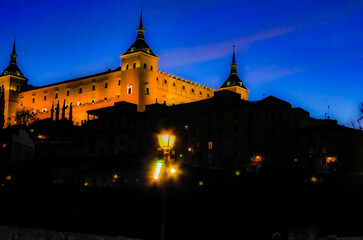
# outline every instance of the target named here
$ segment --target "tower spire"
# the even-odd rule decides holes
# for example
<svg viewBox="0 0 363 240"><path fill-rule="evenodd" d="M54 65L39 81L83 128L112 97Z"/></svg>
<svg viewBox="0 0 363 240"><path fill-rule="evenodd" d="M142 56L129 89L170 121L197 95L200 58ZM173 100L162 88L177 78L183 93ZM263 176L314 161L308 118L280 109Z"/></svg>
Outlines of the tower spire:
<svg viewBox="0 0 363 240"><path fill-rule="evenodd" d="M9 65L0 75L0 76L11 75L20 77L25 78L23 74L20 70L17 65L17 61L16 46L16 42L14 38L14 40L12 52L10 56L10 60Z"/></svg>
<svg viewBox="0 0 363 240"><path fill-rule="evenodd" d="M232 64L230 65L231 71L230 70L230 75L235 74L233 75L237 75L237 65L235 59L235 47L233 44L233 51Z"/></svg>
<svg viewBox="0 0 363 240"><path fill-rule="evenodd" d="M139 24L139 29L143 29L142 16L142 10L141 8L141 12Z"/></svg>
<svg viewBox="0 0 363 240"><path fill-rule="evenodd" d="M144 33L145 31L143 27L142 18L142 9L141 11L139 25L138 29L137 30L137 39L141 39L144 40Z"/></svg>
<svg viewBox="0 0 363 240"><path fill-rule="evenodd" d="M15 42L16 44L16 39L14 39L13 49L12 54L12 55L16 55L16 46Z"/></svg>
<svg viewBox="0 0 363 240"><path fill-rule="evenodd" d="M142 8L140 14L140 16L139 25L136 31L137 31L137 35L136 40L132 45L124 54L127 54L135 52L140 52L138 51L144 52L151 55L156 56L152 51L145 41L144 34L145 30L143 26L142 12Z"/></svg>

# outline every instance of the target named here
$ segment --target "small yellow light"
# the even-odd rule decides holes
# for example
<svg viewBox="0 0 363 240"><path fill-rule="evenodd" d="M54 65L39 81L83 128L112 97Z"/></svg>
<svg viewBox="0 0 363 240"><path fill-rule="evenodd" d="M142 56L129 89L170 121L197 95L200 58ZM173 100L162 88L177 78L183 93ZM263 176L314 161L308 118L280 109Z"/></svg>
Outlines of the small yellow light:
<svg viewBox="0 0 363 240"><path fill-rule="evenodd" d="M88 181L87 183L86 181L84 184L85 187L89 185Z"/></svg>
<svg viewBox="0 0 363 240"><path fill-rule="evenodd" d="M3 148L6 148L7 146L6 142L5 144L4 142L2 145Z"/></svg>
<svg viewBox="0 0 363 240"><path fill-rule="evenodd" d="M4 178L8 181L12 180L12 176L10 175L9 175Z"/></svg>
<svg viewBox="0 0 363 240"><path fill-rule="evenodd" d="M298 162L298 159L296 158L295 157L294 162Z"/></svg>
<svg viewBox="0 0 363 240"><path fill-rule="evenodd" d="M170 170L171 174L173 174L177 171L176 170L175 168L171 168Z"/></svg>
<svg viewBox="0 0 363 240"><path fill-rule="evenodd" d="M311 182L315 183L316 182L319 180L315 177L311 177Z"/></svg>
<svg viewBox="0 0 363 240"><path fill-rule="evenodd" d="M199 186L203 186L204 184L204 182L203 181L199 181L198 185L199 183Z"/></svg>
<svg viewBox="0 0 363 240"><path fill-rule="evenodd" d="M192 148L190 146L188 149L188 152L192 152Z"/></svg>
<svg viewBox="0 0 363 240"><path fill-rule="evenodd" d="M113 177L114 180L118 179L119 176L116 174L114 174Z"/></svg>
<svg viewBox="0 0 363 240"><path fill-rule="evenodd" d="M237 170L235 173L236 176L239 176L240 175L240 171Z"/></svg>

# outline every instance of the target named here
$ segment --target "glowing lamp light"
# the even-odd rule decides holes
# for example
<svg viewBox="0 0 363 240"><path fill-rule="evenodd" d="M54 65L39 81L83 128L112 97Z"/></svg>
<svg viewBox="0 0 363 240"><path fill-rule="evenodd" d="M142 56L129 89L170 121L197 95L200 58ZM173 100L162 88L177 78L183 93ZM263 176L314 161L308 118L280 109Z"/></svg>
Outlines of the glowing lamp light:
<svg viewBox="0 0 363 240"><path fill-rule="evenodd" d="M12 180L12 176L10 175L9 175L4 178L8 181Z"/></svg>
<svg viewBox="0 0 363 240"><path fill-rule="evenodd" d="M156 167L154 175L154 179L157 180L159 179L159 175L161 170L162 164L163 164L162 161L158 161Z"/></svg>
<svg viewBox="0 0 363 240"><path fill-rule="evenodd" d="M240 174L240 171L237 170L235 173L236 176L240 176L241 172Z"/></svg>
<svg viewBox="0 0 363 240"><path fill-rule="evenodd" d="M172 148L173 148L175 141L175 135L169 134L171 133L163 133L158 135L159 146L163 149L164 153L169 153Z"/></svg>
<svg viewBox="0 0 363 240"><path fill-rule="evenodd" d="M177 171L176 170L175 168L171 168L170 171L171 174L173 174Z"/></svg>

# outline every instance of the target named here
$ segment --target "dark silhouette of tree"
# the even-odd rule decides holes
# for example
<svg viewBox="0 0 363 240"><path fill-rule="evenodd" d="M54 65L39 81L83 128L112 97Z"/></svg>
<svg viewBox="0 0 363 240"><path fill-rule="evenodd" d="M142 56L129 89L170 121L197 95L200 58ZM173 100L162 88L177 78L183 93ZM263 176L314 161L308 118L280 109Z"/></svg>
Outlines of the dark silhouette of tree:
<svg viewBox="0 0 363 240"><path fill-rule="evenodd" d="M59 119L59 110L60 112L59 105L59 101L58 101L55 114L56 119L54 119L58 121Z"/></svg>
<svg viewBox="0 0 363 240"><path fill-rule="evenodd" d="M62 115L61 119L64 120L65 118L65 112L66 108L65 104L66 100L64 99L62 110Z"/></svg>
<svg viewBox="0 0 363 240"><path fill-rule="evenodd" d="M5 93L4 88L1 88L0 91L0 129L2 129L5 123Z"/></svg>
<svg viewBox="0 0 363 240"><path fill-rule="evenodd" d="M72 121L73 116L72 109L72 101L70 104L69 116L69 120Z"/></svg>
<svg viewBox="0 0 363 240"><path fill-rule="evenodd" d="M53 120L54 114L54 102L52 102L51 113L51 118L50 116L51 120Z"/></svg>
<svg viewBox="0 0 363 240"><path fill-rule="evenodd" d="M18 125L27 125L35 120L35 118L31 111L24 108L20 110L16 110L16 115L15 119Z"/></svg>

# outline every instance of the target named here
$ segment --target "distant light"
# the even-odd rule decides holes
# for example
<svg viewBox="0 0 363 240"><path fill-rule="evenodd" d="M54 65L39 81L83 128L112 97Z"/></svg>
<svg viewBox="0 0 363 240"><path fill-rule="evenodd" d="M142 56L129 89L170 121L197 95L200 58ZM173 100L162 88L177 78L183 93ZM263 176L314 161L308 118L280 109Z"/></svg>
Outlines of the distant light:
<svg viewBox="0 0 363 240"><path fill-rule="evenodd" d="M6 142L5 144L4 142L2 145L3 148L6 148L7 146Z"/></svg>
<svg viewBox="0 0 363 240"><path fill-rule="evenodd" d="M318 182L318 178L314 177L311 177L311 182L316 183L314 182Z"/></svg>
<svg viewBox="0 0 363 240"><path fill-rule="evenodd" d="M34 130L35 129L30 129L30 133L31 131L33 134Z"/></svg>
<svg viewBox="0 0 363 240"><path fill-rule="evenodd" d="M175 168L171 168L170 170L171 174L173 174L177 171L176 170Z"/></svg>
<svg viewBox="0 0 363 240"><path fill-rule="evenodd" d="M114 180L118 179L119 175L118 177L118 174L114 174L113 177L113 179L116 179Z"/></svg>
<svg viewBox="0 0 363 240"><path fill-rule="evenodd" d="M84 185L85 187L89 185L89 183L88 182L84 182Z"/></svg>
<svg viewBox="0 0 363 240"><path fill-rule="evenodd" d="M192 148L190 146L188 149L188 152L192 152Z"/></svg>
<svg viewBox="0 0 363 240"><path fill-rule="evenodd" d="M9 181L12 180L12 176L10 175L9 175L5 177L5 180Z"/></svg>
<svg viewBox="0 0 363 240"><path fill-rule="evenodd" d="M38 136L37 134L37 138L40 139L44 139L48 138L44 135L39 134Z"/></svg>
<svg viewBox="0 0 363 240"><path fill-rule="evenodd" d="M240 171L237 170L235 173L236 176L240 176Z"/></svg>
<svg viewBox="0 0 363 240"><path fill-rule="evenodd" d="M295 157L294 162L298 162L298 159L296 158Z"/></svg>
<svg viewBox="0 0 363 240"><path fill-rule="evenodd" d="M201 188L204 184L204 182L203 181L199 181L198 184Z"/></svg>

